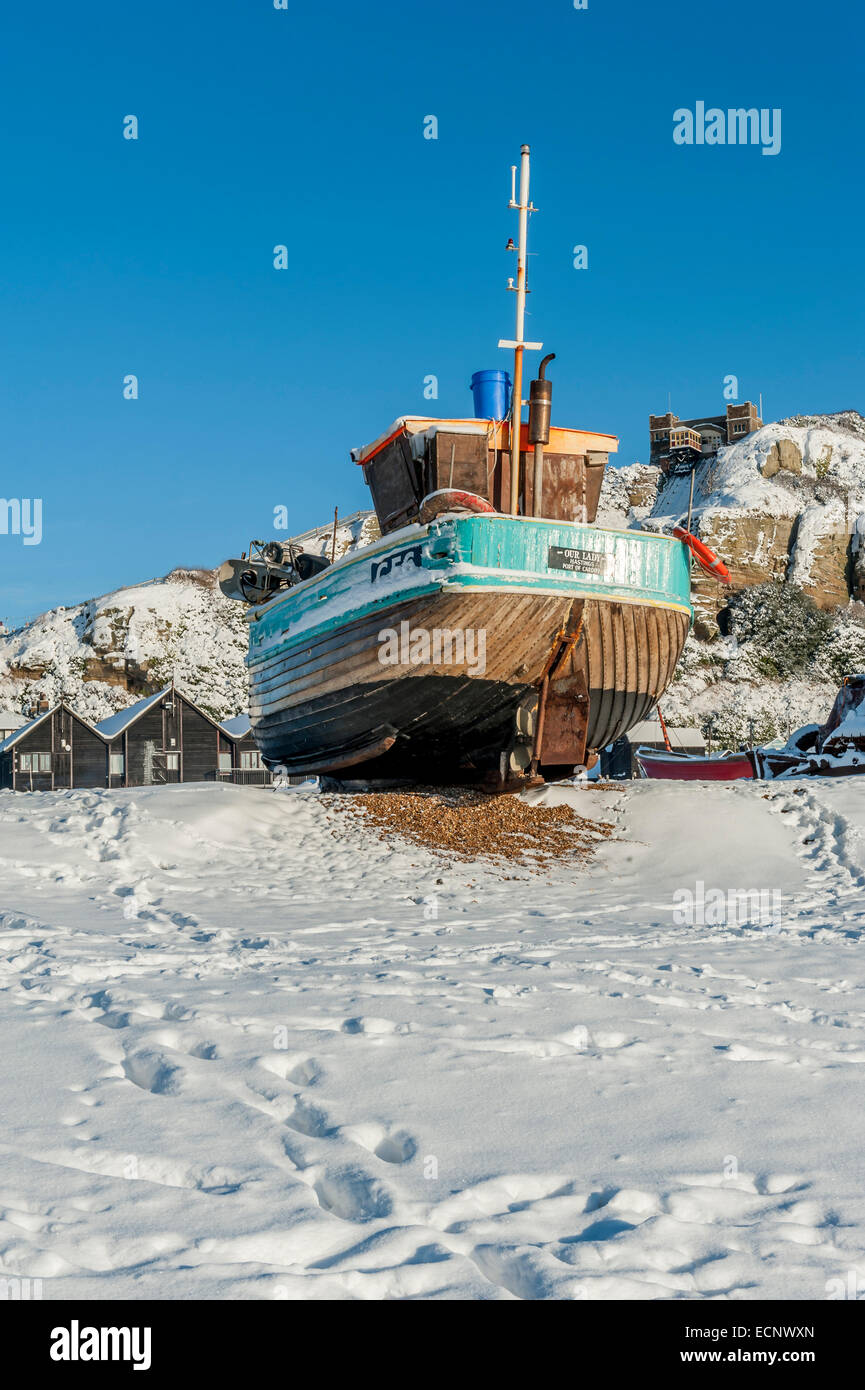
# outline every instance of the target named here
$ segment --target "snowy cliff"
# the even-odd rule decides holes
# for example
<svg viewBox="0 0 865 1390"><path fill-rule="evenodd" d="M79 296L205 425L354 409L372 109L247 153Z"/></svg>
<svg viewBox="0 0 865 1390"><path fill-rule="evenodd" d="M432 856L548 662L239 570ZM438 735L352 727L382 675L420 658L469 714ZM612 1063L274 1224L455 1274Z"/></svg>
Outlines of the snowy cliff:
<svg viewBox="0 0 865 1390"><path fill-rule="evenodd" d="M247 682L244 661L247 637L244 606L221 596L214 570L176 569L166 576L120 589L71 607L59 607L37 617L18 630L0 635L0 709L23 710L43 698L54 704L62 695L85 717L96 722L174 680L184 692L216 719L233 716L246 708ZM337 528L335 549L337 557L378 535L374 515L366 512L347 517ZM307 552L330 554L334 531L331 524L294 538Z"/></svg>

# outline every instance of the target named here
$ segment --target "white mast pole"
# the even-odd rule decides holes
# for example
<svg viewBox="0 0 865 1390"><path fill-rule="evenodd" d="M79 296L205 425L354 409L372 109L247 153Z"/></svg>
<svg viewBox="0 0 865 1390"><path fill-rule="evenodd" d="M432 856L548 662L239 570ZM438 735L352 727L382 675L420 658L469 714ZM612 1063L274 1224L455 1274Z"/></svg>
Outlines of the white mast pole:
<svg viewBox="0 0 865 1390"><path fill-rule="evenodd" d="M516 322L511 434L510 510L513 515L517 515L519 505L521 417L526 283L527 233L529 203L530 147L525 143L521 148L519 211L519 231L516 297Z"/></svg>

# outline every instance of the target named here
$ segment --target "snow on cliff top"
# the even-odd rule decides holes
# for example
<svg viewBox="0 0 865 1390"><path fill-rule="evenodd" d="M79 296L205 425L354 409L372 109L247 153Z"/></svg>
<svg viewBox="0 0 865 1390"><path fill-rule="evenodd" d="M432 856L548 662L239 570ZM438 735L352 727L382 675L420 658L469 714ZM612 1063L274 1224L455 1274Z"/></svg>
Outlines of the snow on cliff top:
<svg viewBox="0 0 865 1390"><path fill-rule="evenodd" d="M821 417L792 417L802 424L779 422L767 424L735 444L721 448L716 457L699 464L695 475L694 515L720 511L735 514L753 512L779 516L795 516L815 504L843 514L851 512L854 517L865 510L865 420L850 411L840 415ZM650 523L666 523L688 512L689 476L670 477L657 498ZM782 467L770 477L764 474L773 446L792 440L801 456L801 472Z"/></svg>
<svg viewBox="0 0 865 1390"><path fill-rule="evenodd" d="M37 693L54 705L63 695L81 715L96 723L174 679L191 697L217 716L235 715L245 702L243 657L247 646L243 608L220 595L213 570L174 570L169 576L111 592L72 607L60 607L42 614L21 629L0 637L0 702L19 707Z"/></svg>

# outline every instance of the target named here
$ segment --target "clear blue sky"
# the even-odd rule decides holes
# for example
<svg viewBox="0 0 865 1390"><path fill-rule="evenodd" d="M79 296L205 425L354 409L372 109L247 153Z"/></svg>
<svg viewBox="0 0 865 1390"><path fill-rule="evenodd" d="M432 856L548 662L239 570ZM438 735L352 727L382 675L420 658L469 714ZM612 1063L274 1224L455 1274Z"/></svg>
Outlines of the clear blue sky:
<svg viewBox="0 0 865 1390"><path fill-rule="evenodd" d="M620 435L620 462L647 458L647 414L671 401L680 415L723 410L723 376L737 374L741 400L763 393L766 417L865 406L863 384L862 12L845 0L732 0L711 7L688 0L594 0L581 12L568 0L335 1L274 10L272 0L150 0L146 5L45 3L6 8L0 66L2 213L0 220L0 496L43 498L44 541L37 547L0 534L0 617L15 620L183 565L212 565L272 529L273 507L286 503L297 530L367 504L367 493L348 449L371 439L401 413L471 414L471 371L508 363L496 340L513 332L513 296L508 296L509 168L526 140L533 148L530 332L556 353L554 419ZM673 111L701 100L709 106L782 108L782 152L774 158L753 147L674 145ZM275 271L272 247L288 243L295 268ZM423 378L438 375L439 402L423 401ZM123 116L139 117L139 140L122 139ZM589 270L573 269L572 247L588 245ZM139 376L139 400L122 399L126 374ZM438 116L439 139L423 139L423 116Z"/></svg>

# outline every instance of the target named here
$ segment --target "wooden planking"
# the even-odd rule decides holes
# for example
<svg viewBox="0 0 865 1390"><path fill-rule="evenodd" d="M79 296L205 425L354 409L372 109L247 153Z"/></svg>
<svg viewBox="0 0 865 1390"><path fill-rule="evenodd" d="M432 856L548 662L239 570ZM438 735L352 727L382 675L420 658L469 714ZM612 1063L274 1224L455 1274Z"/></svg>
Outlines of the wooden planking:
<svg viewBox="0 0 865 1390"><path fill-rule="evenodd" d="M557 635L564 627L572 600L529 595L519 595L452 593L411 600L388 614L366 615L336 635L332 633L260 667L253 684L251 712L271 757L274 745L293 749L292 758L341 745L341 725L357 732L386 716L399 724L400 747L435 758L447 751L442 741L450 719L454 748L471 744L473 727L480 743L483 729L496 727L527 688L538 681ZM553 683L563 691L584 686L590 691L588 749L596 750L645 717L670 681L687 632L688 616L660 607L588 600L585 605L581 640ZM488 650L486 680L464 675L465 667L386 667L379 662L377 635L383 625L398 629L401 621L428 628L484 628L497 638ZM422 699L411 696L418 682L433 682L435 696ZM382 703L384 689L392 685L392 694Z"/></svg>
<svg viewBox="0 0 865 1390"><path fill-rule="evenodd" d="M378 633L385 628L399 629L400 622L407 621L428 629L483 629L496 634L497 642L486 646L488 668L491 660L496 673L507 677L510 662L510 647L516 643L536 645L538 627L548 628L551 642L562 613L570 605L570 598L524 594L504 597L500 594L450 593L418 598L405 603L387 614L369 615L349 623L339 632L275 657L272 661L258 664L251 677L252 687L265 693L278 685L289 672L293 682L334 666L334 655L367 657L380 672Z"/></svg>
<svg viewBox="0 0 865 1390"><path fill-rule="evenodd" d="M408 669L385 666L379 660L378 632L385 626L397 629L403 619L423 628L484 630L487 638L485 679L526 682L535 679L564 620L572 600L556 596L446 593L414 600L391 613L386 623L379 614L347 625L339 640L332 637L313 654L306 647L259 668L251 680L250 703L253 714L279 709L343 689L346 685L379 682L396 674L417 678L434 674L454 674L460 667L429 664Z"/></svg>
<svg viewBox="0 0 865 1390"><path fill-rule="evenodd" d="M591 733L628 726L642 716L669 683L687 631L687 617L672 611L648 606L609 604L587 601L582 639L571 661L581 659L592 698ZM433 601L419 599L401 609L391 625L423 615L423 626L490 628L491 617L508 640L496 642L487 654L488 678L533 682L565 615L561 600L542 601L530 595L509 604L504 625L501 596L447 595ZM290 708L330 694L336 707L346 686L380 681L396 671L378 662L378 647L368 648L371 630L379 631L380 617L360 621L360 635L353 641L343 634L342 647L331 637L311 661L305 661L306 648L293 655L294 671L290 659L282 658L266 681L254 683L251 703L255 714ZM433 672L435 668L423 666L401 674L420 678Z"/></svg>
<svg viewBox="0 0 865 1390"><path fill-rule="evenodd" d="M687 616L668 609L657 607L599 603L587 601L584 619L583 638L574 655L574 663L582 663L590 696L589 747L595 749L605 746L646 715L669 684L689 629Z"/></svg>

